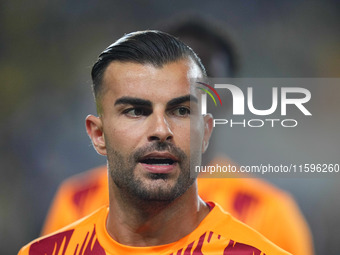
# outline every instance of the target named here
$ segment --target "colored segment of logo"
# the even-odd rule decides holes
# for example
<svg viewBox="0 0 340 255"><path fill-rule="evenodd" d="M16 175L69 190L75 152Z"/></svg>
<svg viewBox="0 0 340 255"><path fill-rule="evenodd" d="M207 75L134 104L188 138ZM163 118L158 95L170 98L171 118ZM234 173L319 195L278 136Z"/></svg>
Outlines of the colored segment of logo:
<svg viewBox="0 0 340 255"><path fill-rule="evenodd" d="M222 107L222 102L220 97L216 90L211 86L205 83L201 82L197 82L197 83L202 85L208 88L214 92L214 93L217 97ZM205 88L197 87L199 89L205 92L211 97L215 104L216 107L217 105L216 101L215 99L211 92L210 92L206 89Z"/></svg>

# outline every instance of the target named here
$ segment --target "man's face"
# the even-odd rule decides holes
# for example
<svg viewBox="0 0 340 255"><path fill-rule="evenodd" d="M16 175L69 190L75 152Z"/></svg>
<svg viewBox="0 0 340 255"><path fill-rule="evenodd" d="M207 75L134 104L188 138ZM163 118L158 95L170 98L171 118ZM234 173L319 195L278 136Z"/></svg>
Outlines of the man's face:
<svg viewBox="0 0 340 255"><path fill-rule="evenodd" d="M102 138L103 146L99 148L95 145L98 152L107 156L110 174L113 181L118 188L132 195L144 200L172 200L181 195L192 185L196 178L190 178L190 164L199 165L201 156L203 140L208 139L210 134L205 128L203 117L200 116L193 100L196 96L194 90L190 89L190 79L201 77L201 72L195 63L189 59L185 59L165 65L161 68L129 62L112 62L107 68L104 74L102 95L100 101L102 111L98 128L103 132ZM190 148L190 135L195 137L195 148ZM195 120L195 124L191 123L190 129L190 118Z"/></svg>

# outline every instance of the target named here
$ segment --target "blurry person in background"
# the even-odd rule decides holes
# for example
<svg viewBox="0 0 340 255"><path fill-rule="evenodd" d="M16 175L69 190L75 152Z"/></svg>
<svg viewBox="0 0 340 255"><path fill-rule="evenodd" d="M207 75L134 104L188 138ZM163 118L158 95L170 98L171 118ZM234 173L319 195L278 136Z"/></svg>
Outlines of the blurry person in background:
<svg viewBox="0 0 340 255"><path fill-rule="evenodd" d="M109 205L104 205L92 214L51 234L33 241L20 250L19 255L58 254L155 254L249 254L289 254L268 240L256 231L234 218L213 201L204 201L199 197L197 187L197 175L190 174L190 169L201 164L201 156L207 149L213 126L212 116L208 114L201 115L199 104L201 91L192 86L191 80L206 78L205 68L192 49L171 35L158 31L147 30L127 34L112 44L102 52L92 69L92 78L98 116L90 115L86 117L86 129L96 151L107 158ZM194 141L189 140L191 136L195 137Z"/></svg>
<svg viewBox="0 0 340 255"><path fill-rule="evenodd" d="M198 188L199 194L204 201L215 201L221 205L223 209L230 213L235 217L258 231L280 247L296 255L313 254L312 238L307 224L295 201L288 193L277 188L264 180L252 178L247 178L198 178ZM106 166L99 167L74 176L64 181L59 188L51 206L42 231L43 235L53 232L91 213L109 202L107 170ZM239 60L236 48L225 29L213 23L195 16L184 19L180 19L161 28L177 37L191 47L198 54L206 68L207 74L212 77L232 77L236 75L239 69ZM208 150L206 157L210 165L226 165L234 163L226 156L211 155Z"/></svg>

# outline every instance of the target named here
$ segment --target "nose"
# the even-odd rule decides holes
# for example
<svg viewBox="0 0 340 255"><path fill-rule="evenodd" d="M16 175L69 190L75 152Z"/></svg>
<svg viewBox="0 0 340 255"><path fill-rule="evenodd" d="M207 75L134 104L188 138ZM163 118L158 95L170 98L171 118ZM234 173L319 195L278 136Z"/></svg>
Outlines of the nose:
<svg viewBox="0 0 340 255"><path fill-rule="evenodd" d="M171 129L170 125L165 114L158 114L154 113L154 115L151 120L150 127L150 132L148 137L148 141L161 141L159 142L169 141L173 139L173 133Z"/></svg>

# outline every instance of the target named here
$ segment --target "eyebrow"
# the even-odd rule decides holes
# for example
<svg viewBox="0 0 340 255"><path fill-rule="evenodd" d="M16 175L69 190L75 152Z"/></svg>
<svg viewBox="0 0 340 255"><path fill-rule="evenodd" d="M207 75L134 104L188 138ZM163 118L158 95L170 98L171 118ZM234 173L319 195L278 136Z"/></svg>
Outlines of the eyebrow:
<svg viewBox="0 0 340 255"><path fill-rule="evenodd" d="M149 100L142 99L133 97L122 97L118 99L117 99L115 103L115 105L124 104L136 105L145 106L151 107L152 106L152 102Z"/></svg>
<svg viewBox="0 0 340 255"><path fill-rule="evenodd" d="M198 99L194 96L189 94L189 95L182 96L177 98L171 99L167 104L168 108L169 107L175 106L182 103L190 101L188 102L191 102L192 101L197 103L198 101Z"/></svg>
<svg viewBox="0 0 340 255"><path fill-rule="evenodd" d="M118 105L125 104L143 106L152 107L152 102L149 100L147 100L139 98L125 96L116 100L114 105ZM187 95L171 99L167 104L167 107L171 107L185 102L192 101L197 103L199 101L198 100L195 96L188 94L190 95Z"/></svg>

